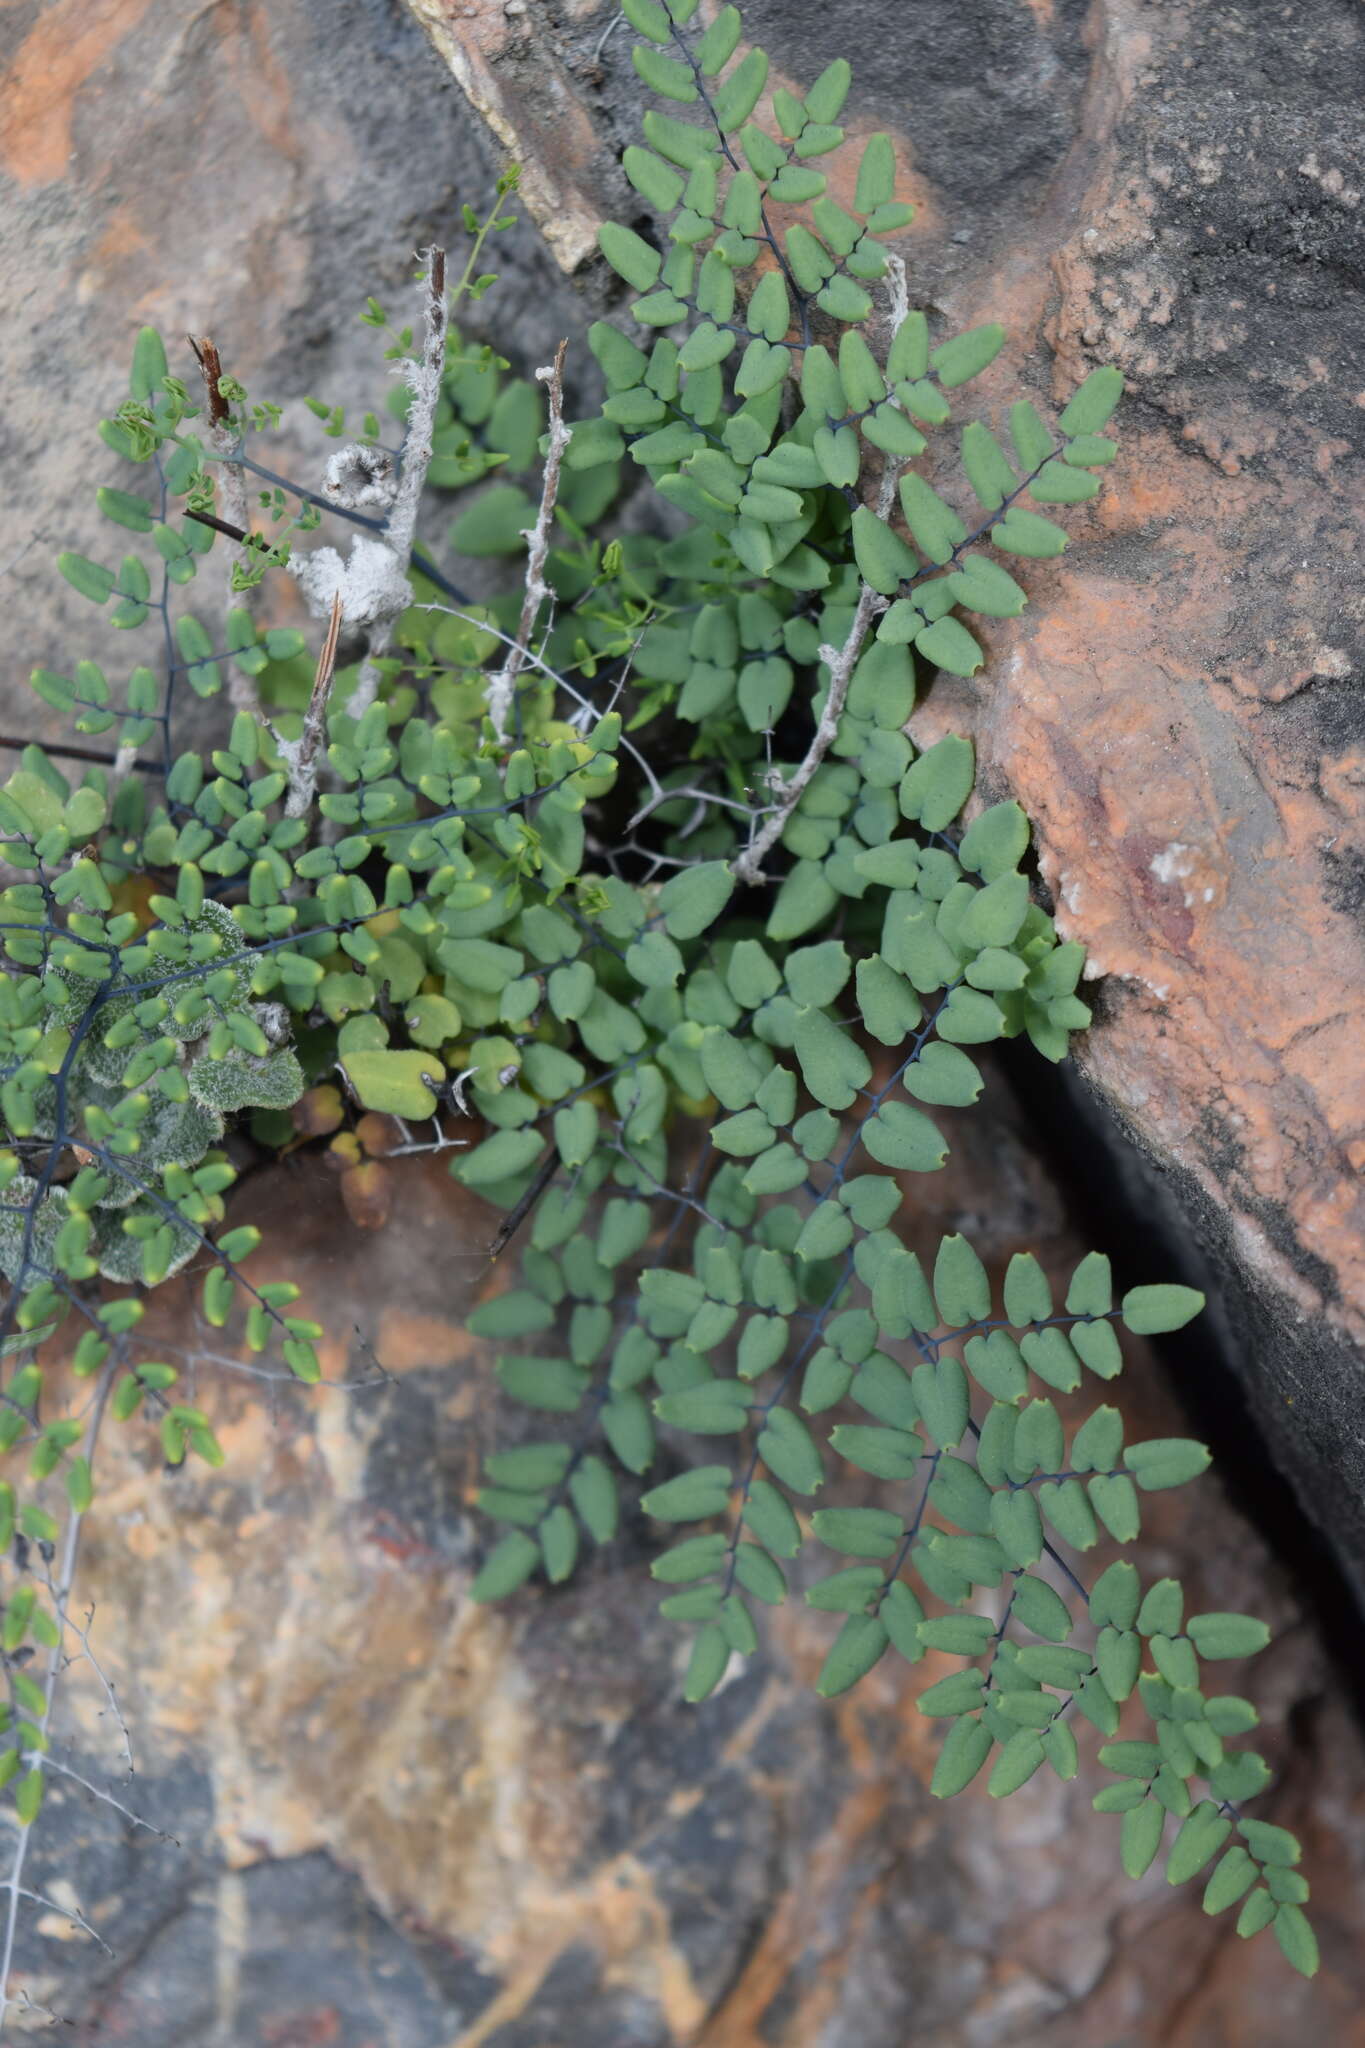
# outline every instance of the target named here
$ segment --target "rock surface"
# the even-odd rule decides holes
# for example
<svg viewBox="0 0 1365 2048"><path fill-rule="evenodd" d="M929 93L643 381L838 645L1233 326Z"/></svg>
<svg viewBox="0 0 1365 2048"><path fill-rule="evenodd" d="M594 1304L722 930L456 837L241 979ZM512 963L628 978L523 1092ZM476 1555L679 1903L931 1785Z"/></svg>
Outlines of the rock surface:
<svg viewBox="0 0 1365 2048"><path fill-rule="evenodd" d="M240 0L208 8L192 0L59 0L4 9L0 24L0 270L10 314L0 338L0 374L6 394L0 441L10 506L0 556L6 604L24 620L0 681L0 733L67 739L64 721L35 700L24 681L34 664L66 672L83 655L102 661L112 681L146 656L142 634L118 634L56 575L54 557L64 547L116 562L118 534L93 508L93 484L120 479L94 434L100 415L126 398L131 345L142 323L158 325L173 354L185 332L213 334L226 368L258 398L289 402L281 451L292 475L316 486L333 447L300 403L309 393L359 412L380 406L390 377L379 338L356 318L373 292L399 317L418 250L434 238L456 242L461 202L490 203L500 155L398 0L336 0L324 8ZM573 317L577 298L530 227L497 238L498 313L531 365L546 360Z"/></svg>
<svg viewBox="0 0 1365 2048"><path fill-rule="evenodd" d="M904 239L917 299L953 327L999 317L1016 340L979 387L990 412L1030 382L1059 402L1095 362L1117 361L1129 381L1118 466L1061 566L1030 567L1031 611L990 633L991 662L981 686L936 683L915 729L973 729L986 783L1016 792L1036 823L1041 871L1065 932L1085 940L1103 985L1101 1026L1078 1052L1081 1069L1126 1130L1162 1168L1220 1283L1249 1402L1365 1597L1365 1452L1356 1419L1365 1386L1365 949L1365 698L1360 687L1365 614L1357 568L1364 518L1365 166L1358 143L1365 29L1348 0L1311 0L1291 12L1226 4L980 0L968 8L862 0L853 14L805 0L754 0L744 18L784 76L807 81L840 54L854 62L849 132L890 128L919 218ZM646 100L608 7L543 12L454 0L408 0L496 131L553 178L528 190L559 259L595 275L590 228L604 215L630 220L637 205L616 162Z"/></svg>
<svg viewBox="0 0 1365 2048"><path fill-rule="evenodd" d="M133 1729L139 1776L114 1792L182 1846L143 1833L59 1779L36 1834L34 1888L81 1907L114 1951L112 1961L49 1914L20 1943L21 1983L93 2048L793 2048L996 2048L1046 2039L1057 2048L1278 2048L1290 2038L1355 2041L1365 1984L1365 1753L1299 1597L1213 1480L1147 1500L1141 1572L1181 1574L1201 1607L1255 1607L1277 1635L1250 1675L1278 1780L1263 1809L1302 1833L1325 1963L1310 1986L1154 1874L1136 1887L1118 1873L1116 1823L1090 1813L1096 1739L1082 1728L1082 1774L994 1803L978 1788L946 1807L927 1795L939 1735L911 1704L923 1674L888 1658L855 1693L826 1706L809 1689L833 1628L799 1602L775 1612L761 1655L700 1711L678 1703L679 1647L646 1569L655 1538L638 1519L567 1588L530 1590L492 1611L466 1598L484 1534L469 1509L481 1453L517 1425L493 1397L489 1352L461 1327L486 1278L487 1214L434 1166L408 1161L389 1228L366 1236L347 1221L334 1180L315 1164L287 1166L258 1188L251 1211L268 1227L256 1277L288 1271L330 1331L324 1370L350 1390L265 1387L213 1364L220 1335L197 1326L178 1282L159 1299L158 1345L190 1362L229 1457L222 1472L166 1475L140 1427L109 1433L79 1596L95 1605L94 1645ZM954 1122L955 1157L907 1216L912 1242L951 1226L970 1230L995 1274L1026 1244L1059 1272L1083 1249L998 1076L981 1107ZM88 1667L69 1673L66 1730L89 1781L110 1784L119 1745ZM1116 1389L1132 1433L1165 1434L1181 1421L1144 1346Z"/></svg>
<svg viewBox="0 0 1365 2048"><path fill-rule="evenodd" d="M1142 1566L1189 1574L1205 1602L1266 1613L1278 1640L1253 1673L1279 1783L1264 1808L1304 1835L1325 1965L1311 1988L1154 1877L1135 1889L1118 1875L1113 1827L1087 1810L1095 1778L941 1808L927 1797L934 1738L890 1664L834 1709L809 1694L829 1630L805 1609L784 1610L755 1669L699 1715L677 1705L676 1639L656 1619L639 1524L575 1586L489 1614L465 1598L480 1533L467 1508L480 1453L501 1434L486 1352L461 1334L486 1224L442 1175L410 1174L382 1239L349 1224L331 1180L278 1178L281 1256L335 1332L328 1372L365 1380L376 1352L398 1382L308 1397L203 1369L201 1390L231 1455L223 1474L166 1478L134 1434L110 1445L83 1587L139 1753L134 1787L116 1782L118 1743L88 1672L72 1671L68 1728L85 1773L180 1841L179 1849L60 1786L35 1836L34 1886L68 1904L70 1883L116 1953L112 1963L51 1914L24 1935L22 1979L87 2048L986 2048L1046 2039L1057 2048L1276 2048L1297 2037L1350 2044L1360 2035L1365 1758L1297 1587L1209 1481L1152 1514ZM1358 1406L1345 1168L1360 1165L1359 1081L1344 1045L1347 913L1359 906L1358 642L1349 493L1360 375L1347 322L1361 206L1345 152L1360 28L1343 0L1278 10L1126 0L973 0L968 8L861 0L854 127L892 126L921 219L906 242L925 302L956 323L1005 309L1021 336L993 391L1051 359L1059 396L1093 358L1114 354L1134 380L1118 482L1023 626L999 637L1009 686L990 699L934 687L923 720L970 718L986 764L1032 806L1058 907L1111 973L1087 1071L1177 1182L1230 1273L1248 1391L1326 1522L1348 1543ZM25 670L95 652L117 676L132 658L50 574L51 553L109 536L71 497L90 475L92 415L118 401L136 326L213 331L231 369L262 395L374 403L373 339L350 316L369 290L396 299L414 249L490 188L497 154L399 0L56 3L8 8L0 25L0 258L13 317L0 340L11 517L0 563L24 636L0 685L5 732L36 730ZM634 131L639 90L605 8L413 0L507 145L538 151L529 193L572 283L533 235L503 242L500 314L529 366L605 301L606 282L585 258L598 219L628 201L615 153ZM934 1228L965 1227L997 1266L1025 1243L1064 1263L1079 1247L1007 1099L965 1124ZM762 0L749 19L798 81L847 48L848 14L804 0ZM1181 1426L1146 1357L1122 1383L1136 1429ZM300 462L325 446L296 403L288 415ZM213 1338L184 1314L164 1336L201 1355Z"/></svg>

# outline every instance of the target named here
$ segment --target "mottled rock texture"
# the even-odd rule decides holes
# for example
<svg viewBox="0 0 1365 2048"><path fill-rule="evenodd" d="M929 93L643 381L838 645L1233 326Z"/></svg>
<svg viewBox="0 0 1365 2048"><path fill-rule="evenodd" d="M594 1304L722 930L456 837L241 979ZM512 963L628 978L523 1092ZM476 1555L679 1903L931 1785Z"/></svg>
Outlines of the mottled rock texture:
<svg viewBox="0 0 1365 2048"><path fill-rule="evenodd" d="M117 559L112 530L92 506L93 483L113 480L114 465L93 435L99 417L126 397L129 354L140 324L157 324L173 353L186 331L215 337L225 366L258 397L290 402L285 458L297 478L317 486L330 444L298 402L308 393L362 412L381 403L389 376L373 332L356 319L372 292L399 318L416 251L436 236L456 240L461 200L483 208L491 198L500 154L398 0L329 0L326 6L246 0L52 0L0 10L0 265L7 315L0 337L0 461L6 481L0 559L6 607L24 626L10 641L0 685L0 731L60 735L61 721L30 696L24 678L39 662L65 672L83 654L102 661L115 679L141 658L140 635L117 635L57 577L51 562L63 546ZM573 317L578 299L530 228L498 238L499 320L529 364L545 360Z"/></svg>
<svg viewBox="0 0 1365 2048"><path fill-rule="evenodd" d="M1040 868L1065 932L1085 940L1103 984L1100 1028L1078 1054L1082 1071L1124 1128L1159 1165L1218 1280L1250 1403L1322 1525L1365 1589L1365 1444L1357 1420L1365 1387L1365 954L1365 701L1362 697L1362 442L1365 436L1365 159L1359 146L1365 26L1349 0L1311 0L1292 8L1155 0L977 0L972 6L755 0L744 16L785 77L808 81L836 54L854 62L849 130L891 129L919 218L904 240L919 300L953 326L999 317L1016 339L978 389L989 414L1024 384L1060 401L1094 362L1117 361L1129 381L1119 465L1062 564L1031 570L1031 612L990 632L992 660L980 685L935 684L917 729L972 728L988 786L1016 791L1037 824ZM628 220L638 206L616 163L645 99L609 10L408 0L497 132L545 171L528 193L562 262L594 272L590 229L604 213Z"/></svg>
<svg viewBox="0 0 1365 2048"><path fill-rule="evenodd" d="M72 1884L117 1955L112 1963L50 1915L25 1935L23 1979L86 2048L986 2048L1279 2048L1287 2040L1360 2041L1365 1761L1303 1598L1213 1482L1153 1504L1142 1568L1189 1573L1202 1603L1265 1612L1278 1641L1253 1670L1280 1783L1264 1809L1303 1833L1325 1957L1310 1988L1153 1877L1136 1890L1118 1876L1114 1827L1087 1812L1094 1779L941 1809L926 1796L935 1739L890 1663L836 1709L809 1696L829 1626L796 1606L779 1618L756 1668L699 1715L676 1705L677 1642L656 1620L640 1524L574 1587L479 1612L465 1598L480 1535L467 1507L480 1454L502 1432L486 1353L460 1334L487 1224L439 1173L407 1175L381 1238L353 1229L329 1180L286 1169L268 1194L280 1251L334 1331L328 1372L363 1379L377 1353L398 1383L306 1397L204 1367L200 1386L231 1455L223 1474L171 1477L112 1439L82 1587L137 1741L139 1779L118 1793L182 1844L161 1842L65 1787L52 1793L29 1870L49 1896ZM1111 973L1085 1069L1175 1184L1230 1276L1231 1349L1264 1425L1336 1538L1349 1546L1360 1434L1347 1171L1362 1160L1348 917L1360 904L1359 595L1350 452L1359 427L1359 176L1347 155L1358 94L1360 18L1341 0L1286 7L1059 0L860 0L856 9L764 0L748 17L795 81L852 55L855 130L891 126L920 218L906 242L923 301L955 324L1001 312L1020 334L985 398L1023 378L1060 397L1091 360L1115 355L1133 380L1117 481L1022 625L1001 631L993 693L933 689L923 723L970 720L988 773L1031 805L1059 911ZM91 416L117 402L136 325L213 332L229 367L262 395L373 404L372 341L351 315L368 291L395 300L415 249L489 188L498 152L400 0L52 0L0 9L0 130L5 600L21 624L0 683L6 731L35 729L22 674L88 652L127 667L47 566L58 545L90 546ZM616 164L640 105L623 35L602 6L419 0L418 11L507 146L535 152L527 191L547 234L503 242L500 318L526 368L608 297L590 250L597 220L632 203ZM934 1229L965 1227L997 1266L1024 1244L1065 1265L1080 1246L1007 1097L965 1122ZM109 1783L119 1748L87 1672L72 1671L68 1730L90 1779ZM1134 1429L1181 1427L1146 1358L1123 1384ZM162 1333L193 1354L214 1341L180 1307ZM289 415L300 465L325 448L296 405Z"/></svg>
<svg viewBox="0 0 1365 2048"><path fill-rule="evenodd" d="M494 1219L434 1166L406 1161L390 1226L376 1237L348 1224L332 1176L305 1161L260 1184L252 1204L276 1248L257 1276L288 1268L332 1333L324 1367L352 1389L275 1389L212 1364L221 1335L197 1327L178 1281L160 1302L157 1343L191 1361L229 1457L223 1472L166 1475L138 1430L110 1433L80 1593L95 1604L94 1643L133 1727L140 1774L116 1792L181 1842L171 1847L58 1781L37 1834L33 1887L81 1905L116 1953L112 1961L47 1915L21 1944L22 1980L86 2048L832 2048L1096 2048L1281 2048L1285 2040L1355 2041L1365 1984L1365 1754L1301 1598L1211 1477L1184 1494L1149 1496L1138 1563L1145 1576L1180 1573L1199 1607L1256 1607L1277 1634L1252 1679L1279 1781L1263 1806L1303 1835L1325 1963L1309 1986L1154 1874L1137 1887L1118 1874L1116 1821L1091 1814L1097 1737L1081 1728L1083 1772L1070 1787L1038 1779L1007 1803L976 1790L945 1807L926 1792L939 1737L911 1696L952 1662L883 1663L853 1695L826 1706L810 1690L834 1622L795 1603L773 1615L760 1657L701 1711L679 1705L679 1632L657 1619L647 1561L656 1537L638 1518L564 1590L528 1590L497 1610L473 1607L466 1593L485 1533L469 1509L481 1452L521 1425L494 1397L489 1348L463 1334L463 1317L490 1279L480 1250ZM1060 1274L1083 1247L998 1076L981 1108L953 1120L954 1160L907 1214L914 1243L947 1226L970 1229L995 1275L1026 1244ZM119 1747L89 1670L71 1670L66 1725L88 1779L106 1784ZM1164 1434L1180 1420L1148 1353L1138 1344L1118 1390L1131 1434Z"/></svg>

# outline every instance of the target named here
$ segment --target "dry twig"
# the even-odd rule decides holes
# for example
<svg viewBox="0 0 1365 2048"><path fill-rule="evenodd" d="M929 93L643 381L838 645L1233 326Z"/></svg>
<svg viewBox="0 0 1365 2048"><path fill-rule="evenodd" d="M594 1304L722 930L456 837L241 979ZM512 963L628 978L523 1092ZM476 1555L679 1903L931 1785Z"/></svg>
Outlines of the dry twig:
<svg viewBox="0 0 1365 2048"><path fill-rule="evenodd" d="M187 337L200 368L205 388L208 413L207 444L220 463L222 523L201 520L229 536L228 563L228 603L247 604L249 593L232 590L232 569L240 564L244 568L250 559L245 540L251 526L245 469L234 459L239 440L232 421L230 407L219 388L223 373L218 347L210 337ZM258 702L254 679L234 662L229 671L228 698L234 709L256 710Z"/></svg>
<svg viewBox="0 0 1365 2048"><path fill-rule="evenodd" d="M339 591L333 598L327 635L319 655L309 701L300 738L296 741L276 740L289 776L289 787L285 803L285 816L293 818L305 816L310 809L316 792L318 770L317 757L325 726L326 707L334 672L343 614L342 598Z"/></svg>
<svg viewBox="0 0 1365 2048"><path fill-rule="evenodd" d="M862 643L874 618L888 607L889 599L862 583L850 631L841 649L823 645L818 650L831 675L824 708L806 755L788 780L770 774L769 786L776 801L758 832L730 866L738 881L753 885L763 880L763 861L781 836L787 822L834 741ZM901 258L889 257L891 284L891 317L893 332L908 311L905 264ZM884 465L877 492L876 513L884 522L891 513L899 471L889 459Z"/></svg>
<svg viewBox="0 0 1365 2048"><path fill-rule="evenodd" d="M841 649L823 643L817 653L829 669L830 681L825 703L805 757L788 780L773 775L769 783L776 800L759 831L730 867L738 880L751 885L763 880L762 864L835 740L862 643L874 618L890 601L863 582L850 631ZM888 464L879 492L877 513L884 518L894 489L895 474Z"/></svg>
<svg viewBox="0 0 1365 2048"><path fill-rule="evenodd" d="M530 640L542 605L552 595L545 576L563 455L571 436L563 418L563 368L568 341L561 341L553 364L536 370L536 379L546 385L548 395L549 435L539 511L534 527L522 533L528 544L524 598L517 631L503 667L490 676L487 692L487 711L498 741L505 741L518 676L530 653Z"/></svg>
<svg viewBox="0 0 1365 2048"><path fill-rule="evenodd" d="M35 1896L23 1887L24 1868L34 1829L24 1825L15 1836L8 1876L0 1880L0 1895L9 1895L3 1914L3 1934L0 1938L0 2034L4 2033L6 2016L23 1999L10 1991L21 1898ZM27 1758L30 1771L41 1773L46 1768L48 1739L57 1683L66 1662L63 1633L58 1642L49 1651L42 1687L44 1700L43 1713L31 1717L37 1730L37 1745ZM59 1615L67 1611L73 1586L84 1513L73 1510L68 1519L54 1592ZM80 1452L91 1463L116 1372L112 1360L101 1374Z"/></svg>

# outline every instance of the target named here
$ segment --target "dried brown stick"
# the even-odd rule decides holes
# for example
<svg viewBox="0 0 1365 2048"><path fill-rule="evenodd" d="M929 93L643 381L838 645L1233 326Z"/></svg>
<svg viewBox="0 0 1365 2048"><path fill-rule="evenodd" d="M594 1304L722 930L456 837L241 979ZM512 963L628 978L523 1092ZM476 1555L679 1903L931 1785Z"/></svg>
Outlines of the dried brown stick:
<svg viewBox="0 0 1365 2048"><path fill-rule="evenodd" d="M553 364L536 370L536 378L548 387L549 434L539 511L534 527L524 531L528 549L523 602L518 627L505 663L489 680L486 700L488 714L498 741L505 741L517 678L529 655L531 637L542 605L551 594L545 574L553 526L563 455L571 436L563 418L563 370L568 341L561 341Z"/></svg>
<svg viewBox="0 0 1365 2048"><path fill-rule="evenodd" d="M339 592L333 599L327 634L317 662L313 684L300 738L294 742L279 742L279 750L286 763L289 776L289 787L285 804L285 816L304 817L310 808L316 792L318 770L317 757L324 730L326 706L334 673L343 615L341 597Z"/></svg>
<svg viewBox="0 0 1365 2048"><path fill-rule="evenodd" d="M557 1151L552 1150L542 1163L531 1183L505 1218L489 1245L488 1254L490 1262L496 1259L511 1240L554 1177L560 1163Z"/></svg>
<svg viewBox="0 0 1365 2048"><path fill-rule="evenodd" d="M247 592L233 587L233 569L248 564L250 516L246 473L241 463L232 459L239 443L229 404L221 389L223 371L219 350L210 336L187 337L199 364L205 390L208 413L207 443L219 462L223 522L218 528L234 543L228 550L227 596L229 603L240 605L247 600ZM258 702L254 679L234 661L229 667L228 698L235 709L257 710Z"/></svg>

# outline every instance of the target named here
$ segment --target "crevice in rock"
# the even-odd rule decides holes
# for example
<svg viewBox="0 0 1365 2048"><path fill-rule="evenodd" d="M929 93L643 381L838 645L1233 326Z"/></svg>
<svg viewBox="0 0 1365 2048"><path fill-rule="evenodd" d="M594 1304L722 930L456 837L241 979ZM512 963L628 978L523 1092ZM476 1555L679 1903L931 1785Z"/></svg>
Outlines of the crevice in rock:
<svg viewBox="0 0 1365 2048"><path fill-rule="evenodd" d="M1023 1045L1001 1047L1002 1063L1014 1081L1041 1155L1079 1214L1089 1218L1094 1241L1112 1252L1116 1291L1155 1278L1179 1280L1208 1294L1211 1309L1183 1331L1151 1341L1173 1392L1188 1416L1190 1429L1213 1450L1214 1471L1237 1509L1255 1526L1295 1586L1359 1718L1365 1723L1365 1598L1276 1459L1249 1403L1247 1379L1234 1357L1233 1321L1238 1308L1251 1319L1261 1314L1232 1265L1217 1263L1204 1243L1200 1223L1156 1165L1126 1137L1094 1091L1071 1069L1047 1067Z"/></svg>

